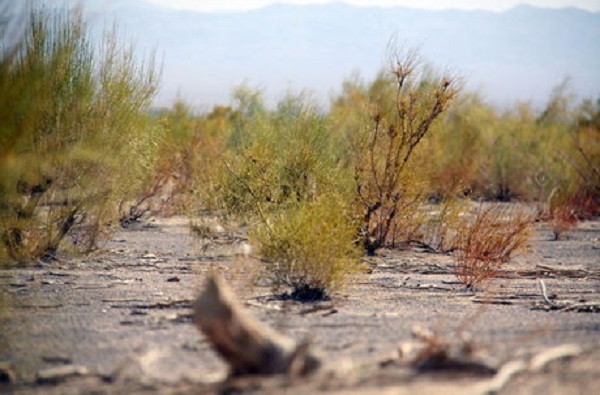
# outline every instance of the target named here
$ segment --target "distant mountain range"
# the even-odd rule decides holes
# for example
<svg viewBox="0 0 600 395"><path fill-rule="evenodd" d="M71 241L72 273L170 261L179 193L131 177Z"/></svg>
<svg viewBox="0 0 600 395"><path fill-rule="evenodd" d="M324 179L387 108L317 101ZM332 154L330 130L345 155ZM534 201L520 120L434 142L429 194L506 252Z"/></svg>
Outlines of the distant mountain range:
<svg viewBox="0 0 600 395"><path fill-rule="evenodd" d="M504 12L444 10L434 11L403 8L361 8L339 3L324 5L274 5L248 12L202 13L161 8L139 0L116 2L111 11L98 14L98 6L90 9L92 21L104 21L106 17L116 17L129 36L136 38L140 49L155 48L163 66L163 80L159 103L167 104L176 97L183 98L201 109L208 110L215 103L228 103L233 87L243 83L263 89L272 100L280 97L290 90L310 89L325 103L333 92L341 88L342 81L357 72L368 81L382 68L387 45L392 35L407 47L419 47L424 60L435 67L445 68L466 78L468 87L477 90L489 101L500 106L510 105L516 100L532 101L537 106L543 105L552 89L567 77L571 78L571 91L581 97L600 98L600 14L571 8L557 10L520 6Z"/></svg>

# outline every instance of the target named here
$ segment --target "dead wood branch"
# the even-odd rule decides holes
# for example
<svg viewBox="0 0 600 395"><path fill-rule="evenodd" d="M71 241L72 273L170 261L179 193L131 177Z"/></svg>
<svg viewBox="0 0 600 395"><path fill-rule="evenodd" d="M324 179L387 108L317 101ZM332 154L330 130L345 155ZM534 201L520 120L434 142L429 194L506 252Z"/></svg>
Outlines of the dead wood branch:
<svg viewBox="0 0 600 395"><path fill-rule="evenodd" d="M581 301L567 300L554 302L549 299L544 281L540 279L539 284L542 297L545 303L543 304L537 304L534 308L549 310L555 310L577 312L600 312L600 302L596 301L583 302Z"/></svg>
<svg viewBox="0 0 600 395"><path fill-rule="evenodd" d="M531 270L521 270L517 271L517 274L522 277L537 277L541 275L548 276L561 276L573 278L583 278L600 277L600 271L593 271L587 270L580 268L562 268L548 265L540 264L536 264L535 269Z"/></svg>
<svg viewBox="0 0 600 395"><path fill-rule="evenodd" d="M328 303L326 304L316 304L315 306L305 309L302 310L298 313L301 315L305 315L319 312L323 312L322 315L324 316L334 314L338 311L333 303Z"/></svg>
<svg viewBox="0 0 600 395"><path fill-rule="evenodd" d="M544 370L548 364L554 361L574 357L582 354L584 350L580 346L571 344L564 344L544 350L527 360L523 359L512 360L506 363L501 367L496 375L492 378L479 386L477 393L488 395L489 394L495 394L502 390L512 378L520 374L528 372L535 373Z"/></svg>
<svg viewBox="0 0 600 395"><path fill-rule="evenodd" d="M200 330L208 339L212 346L227 363L231 367L231 376L252 375L272 375L276 374L307 375L317 370L321 364L320 359L312 348L306 343L297 344L291 339L280 334L248 315L229 287L222 280L215 276L209 276L203 291L194 304L194 316L196 324Z"/></svg>
<svg viewBox="0 0 600 395"><path fill-rule="evenodd" d="M469 372L481 375L491 375L497 372L494 362L486 355L482 354L480 349L472 342L468 334L458 331L453 338L448 338L439 333L426 328L415 326L412 331L414 341L405 342L401 343L398 350L401 361L420 372L437 371L454 371Z"/></svg>
<svg viewBox="0 0 600 395"><path fill-rule="evenodd" d="M539 282L540 290L542 294L542 296L544 300L548 305L552 306L556 305L548 298L547 291L544 281L540 279Z"/></svg>

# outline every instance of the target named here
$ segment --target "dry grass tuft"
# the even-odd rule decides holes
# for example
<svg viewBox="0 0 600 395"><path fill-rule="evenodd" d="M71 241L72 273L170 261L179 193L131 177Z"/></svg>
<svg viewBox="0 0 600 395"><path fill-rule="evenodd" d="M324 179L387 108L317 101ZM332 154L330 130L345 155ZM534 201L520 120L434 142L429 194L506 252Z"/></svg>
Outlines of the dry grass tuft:
<svg viewBox="0 0 600 395"><path fill-rule="evenodd" d="M554 240L558 240L564 237L566 233L575 228L580 220L588 220L593 218L600 213L600 203L597 197L590 192L580 191L567 197L560 197L550 202L549 206L543 218L549 225L553 233Z"/></svg>
<svg viewBox="0 0 600 395"><path fill-rule="evenodd" d="M473 218L467 218L459 228L455 243L455 276L469 288L473 288L496 276L504 263L510 260L512 254L525 248L529 234L529 227L533 219L532 215L517 207L504 205L492 205L485 208L480 207Z"/></svg>
<svg viewBox="0 0 600 395"><path fill-rule="evenodd" d="M550 226L553 234L554 240L558 240L564 237L565 233L566 233L576 227L578 222L578 219L572 207L567 205L563 206L559 206L551 208L548 215L548 223Z"/></svg>

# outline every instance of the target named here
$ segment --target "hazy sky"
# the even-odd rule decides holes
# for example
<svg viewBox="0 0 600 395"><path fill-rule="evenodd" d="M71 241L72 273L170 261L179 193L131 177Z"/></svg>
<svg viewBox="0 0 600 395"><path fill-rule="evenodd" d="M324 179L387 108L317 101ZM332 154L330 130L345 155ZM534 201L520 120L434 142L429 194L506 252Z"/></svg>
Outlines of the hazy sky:
<svg viewBox="0 0 600 395"><path fill-rule="evenodd" d="M541 7L555 8L572 7L578 7L590 11L600 11L600 0L336 0L212 0L146 0L146 1L168 7L183 9L192 9L206 12L236 10L247 10L259 8L266 5L274 3L317 4L336 2L343 2L361 6L404 6L416 8L433 9L455 8L466 9L485 9L495 11L502 11L523 3Z"/></svg>

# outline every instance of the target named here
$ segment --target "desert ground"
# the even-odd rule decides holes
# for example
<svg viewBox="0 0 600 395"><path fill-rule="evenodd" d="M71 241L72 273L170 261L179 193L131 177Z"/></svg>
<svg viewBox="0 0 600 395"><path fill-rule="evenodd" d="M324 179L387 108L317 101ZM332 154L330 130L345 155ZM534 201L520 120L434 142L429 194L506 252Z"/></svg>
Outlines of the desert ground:
<svg viewBox="0 0 600 395"><path fill-rule="evenodd" d="M467 290L453 275L453 257L412 248L400 251L382 250L376 256L365 258L365 270L328 301L304 303L278 298L260 276L260 261L252 256L243 237L219 228L209 239L200 240L191 234L185 217L153 218L117 232L100 251L83 258L64 257L53 263L0 271L0 392L12 394L90 394L319 393L352 394L595 394L600 384L600 219L581 223L562 240L553 242L550 231L543 224L537 224L527 252L508 262L499 276L480 290ZM210 273L217 273L227 280L252 316L299 342L308 341L322 355L323 367L310 377L240 378L226 380L228 369L193 323L192 304ZM459 351L468 345L469 363L450 359L442 366L427 367L410 362L409 354L415 326L431 333L433 341ZM543 295L540 279L547 290Z"/></svg>

